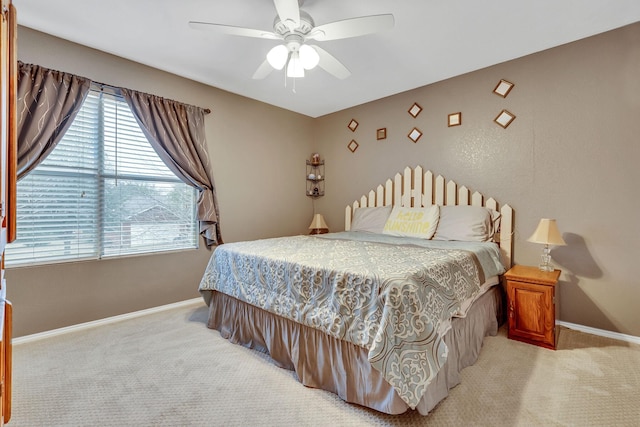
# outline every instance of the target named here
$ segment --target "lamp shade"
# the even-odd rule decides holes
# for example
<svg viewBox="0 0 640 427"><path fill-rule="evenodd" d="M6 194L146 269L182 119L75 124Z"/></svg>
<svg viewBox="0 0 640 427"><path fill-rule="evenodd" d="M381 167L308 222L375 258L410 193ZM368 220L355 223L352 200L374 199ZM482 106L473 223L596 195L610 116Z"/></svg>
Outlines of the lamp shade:
<svg viewBox="0 0 640 427"><path fill-rule="evenodd" d="M319 62L319 55L316 50L312 47L308 45L302 45L299 50L299 55L303 66L305 70L310 70L317 66Z"/></svg>
<svg viewBox="0 0 640 427"><path fill-rule="evenodd" d="M273 48L268 52L267 56L267 60L272 67L277 70L281 70L285 65L287 61L289 55L289 51L285 45L278 45Z"/></svg>
<svg viewBox="0 0 640 427"><path fill-rule="evenodd" d="M533 234L528 240L530 242L542 244L563 246L566 245L558 229L555 219L542 218L540 221L536 229Z"/></svg>
<svg viewBox="0 0 640 427"><path fill-rule="evenodd" d="M304 68L298 51L293 51L290 56L288 64L286 73L287 77L296 78L300 78L304 77Z"/></svg>
<svg viewBox="0 0 640 427"><path fill-rule="evenodd" d="M309 229L328 229L328 227L326 223L322 214L315 214L309 227Z"/></svg>

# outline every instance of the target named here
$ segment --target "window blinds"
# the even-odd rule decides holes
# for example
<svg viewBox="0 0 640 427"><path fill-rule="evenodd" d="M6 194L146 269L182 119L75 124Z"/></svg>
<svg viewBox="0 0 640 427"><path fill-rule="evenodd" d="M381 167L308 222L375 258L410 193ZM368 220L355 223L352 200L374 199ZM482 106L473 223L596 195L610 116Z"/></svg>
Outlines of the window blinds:
<svg viewBox="0 0 640 427"><path fill-rule="evenodd" d="M180 181L162 162L145 137L126 103L120 97L91 90L73 123L59 144L46 159L18 183L17 208L17 240L7 248L7 261L10 265L43 263L135 254L197 247L198 242L195 212L196 190Z"/></svg>

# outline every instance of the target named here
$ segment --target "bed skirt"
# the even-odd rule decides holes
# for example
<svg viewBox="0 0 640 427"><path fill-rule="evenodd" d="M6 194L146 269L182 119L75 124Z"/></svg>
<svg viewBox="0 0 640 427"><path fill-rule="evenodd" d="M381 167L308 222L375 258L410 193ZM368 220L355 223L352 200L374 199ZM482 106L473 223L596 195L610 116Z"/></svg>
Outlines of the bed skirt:
<svg viewBox="0 0 640 427"><path fill-rule="evenodd" d="M306 386L331 391L347 402L358 404L387 414L401 414L410 409L378 371L373 368L367 358L368 349L329 336L317 330L291 321L213 290L210 303L208 327L218 330L223 337L234 343L269 354L276 365L296 372L300 382ZM422 415L426 415L447 396L450 389L460 383L460 371L476 362L485 335L496 335L502 314L502 289L499 285L493 287L474 302L466 317L453 319L451 328L446 334L444 340L449 350L447 361L429 385L425 394L416 408Z"/></svg>

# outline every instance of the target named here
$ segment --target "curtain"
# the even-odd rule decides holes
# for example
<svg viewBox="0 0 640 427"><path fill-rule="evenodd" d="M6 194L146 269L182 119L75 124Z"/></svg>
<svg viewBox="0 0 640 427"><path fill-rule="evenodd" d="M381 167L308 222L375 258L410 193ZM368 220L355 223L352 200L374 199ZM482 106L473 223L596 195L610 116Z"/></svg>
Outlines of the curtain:
<svg viewBox="0 0 640 427"><path fill-rule="evenodd" d="M121 92L153 148L166 165L184 182L198 189L197 216L200 227L200 233L209 247L223 243L220 230L218 205L213 178L210 173L211 169L206 145L204 123L204 110L198 107L183 104L156 96L122 88Z"/></svg>
<svg viewBox="0 0 640 427"><path fill-rule="evenodd" d="M18 164L17 169L18 180L26 175L45 159L62 138L79 111L90 89L91 81L85 78L58 71L52 70L36 65L19 63L18 82L17 118Z"/></svg>

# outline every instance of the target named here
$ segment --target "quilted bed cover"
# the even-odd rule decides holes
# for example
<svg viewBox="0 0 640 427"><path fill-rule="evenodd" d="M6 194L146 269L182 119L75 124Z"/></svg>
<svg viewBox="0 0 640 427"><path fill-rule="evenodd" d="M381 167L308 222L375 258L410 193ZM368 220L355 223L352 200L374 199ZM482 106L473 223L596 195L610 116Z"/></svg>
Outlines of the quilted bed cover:
<svg viewBox="0 0 640 427"><path fill-rule="evenodd" d="M211 291L218 291L282 317L322 331L331 336L365 348L372 366L379 371L410 408L415 408L429 384L446 360L448 351L443 337L449 328L453 316L464 316L468 308L488 287L485 279L505 273L496 243L435 241L357 232L343 232L312 236L295 236L225 244L216 248L203 275L199 289L208 305Z"/></svg>

